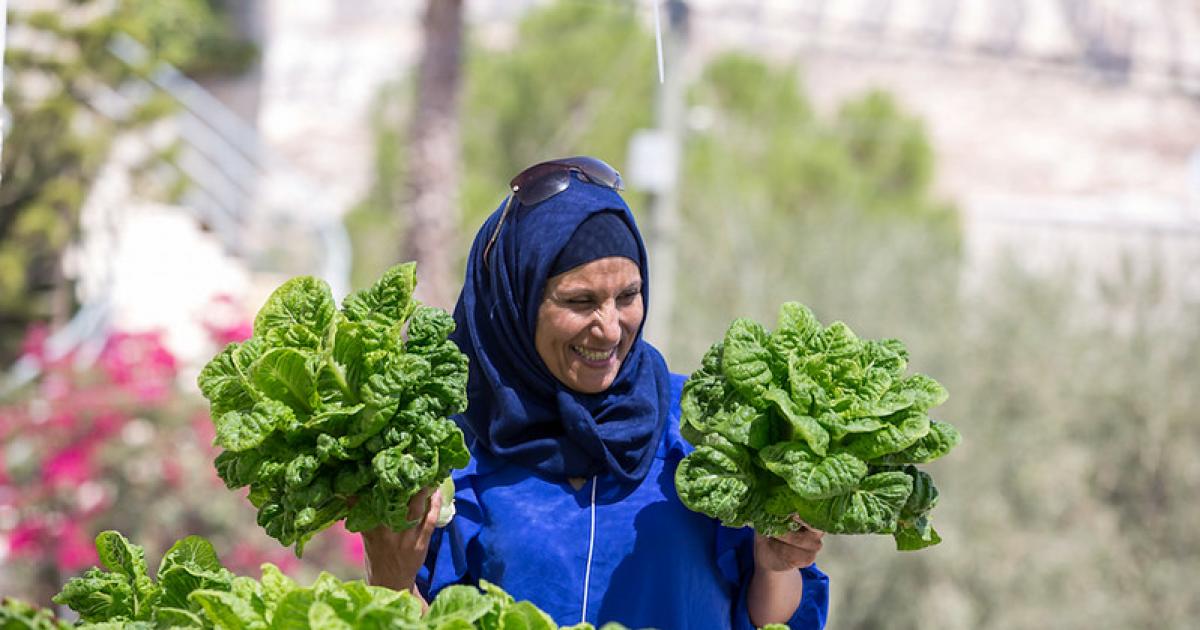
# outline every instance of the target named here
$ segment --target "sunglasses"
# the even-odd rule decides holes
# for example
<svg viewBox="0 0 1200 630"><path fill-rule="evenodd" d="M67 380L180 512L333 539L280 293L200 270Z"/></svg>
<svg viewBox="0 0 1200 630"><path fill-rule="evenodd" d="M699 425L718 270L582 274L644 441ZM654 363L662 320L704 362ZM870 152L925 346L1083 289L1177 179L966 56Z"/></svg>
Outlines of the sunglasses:
<svg viewBox="0 0 1200 630"><path fill-rule="evenodd" d="M586 181L618 191L623 190L623 182L619 172L611 166L599 159L585 156L577 156L538 163L523 170L510 181L511 194L508 198L499 220L483 250L483 265L487 266L490 252L513 205L514 199L526 206L537 204L550 198L569 188L573 173Z"/></svg>

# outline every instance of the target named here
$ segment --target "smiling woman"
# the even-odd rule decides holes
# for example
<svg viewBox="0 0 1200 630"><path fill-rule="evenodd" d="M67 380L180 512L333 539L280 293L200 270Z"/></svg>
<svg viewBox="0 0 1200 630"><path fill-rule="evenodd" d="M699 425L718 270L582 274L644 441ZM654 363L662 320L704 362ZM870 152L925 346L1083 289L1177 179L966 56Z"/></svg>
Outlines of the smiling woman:
<svg viewBox="0 0 1200 630"><path fill-rule="evenodd" d="M823 534L807 529L777 538L758 536L750 529L728 529L709 516L685 508L673 482L680 460L693 449L679 434L680 398L684 377L670 373L660 353L641 337L649 295L647 255L631 211L618 193L622 181L615 170L595 158L570 158L534 165L513 179L512 193L480 228L468 257L464 287L454 313L456 328L451 337L469 358L468 409L456 419L466 435L472 462L454 475L456 516L447 527L434 531L432 523L442 499L435 491L410 502L409 518L425 524L402 532L377 531L364 534L370 581L432 598L448 585L489 581L518 598L532 601L562 625L616 621L634 628L750 628L778 622L796 628L822 628L829 603L827 577L813 565Z"/></svg>
<svg viewBox="0 0 1200 630"><path fill-rule="evenodd" d="M644 316L641 273L637 264L638 248L633 234L616 214L606 212L592 215L580 225L564 248L551 271L538 312L535 340L537 352L553 376L572 390L592 394L603 392L613 383L640 330Z"/></svg>

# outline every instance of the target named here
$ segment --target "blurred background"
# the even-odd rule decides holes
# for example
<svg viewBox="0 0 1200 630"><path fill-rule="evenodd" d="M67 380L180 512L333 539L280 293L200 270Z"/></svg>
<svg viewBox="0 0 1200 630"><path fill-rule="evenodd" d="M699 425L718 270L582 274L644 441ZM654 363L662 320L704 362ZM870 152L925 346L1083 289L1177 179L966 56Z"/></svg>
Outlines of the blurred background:
<svg viewBox="0 0 1200 630"><path fill-rule="evenodd" d="M363 576L359 538L338 529L321 534L297 560L256 526L252 507L215 478L207 406L194 385L197 371L225 343L248 337L254 312L273 288L294 274L319 274L340 297L401 260L418 260L423 300L452 307L470 238L504 196L509 177L534 161L574 154L597 155L621 169L651 252L653 288L647 332L676 372L689 373L736 316L772 323L781 301L801 300L825 322L844 321L863 337L899 337L910 349L912 368L938 378L952 395L939 418L957 425L965 441L929 468L943 494L932 519L945 542L925 551L899 554L888 536L828 538L819 565L833 577L831 628L1193 628L1200 624L1200 123L1200 2L1190 0L664 0L308 0L8 0L4 30L3 157L0 204L0 593L46 604L68 578L96 562L91 539L113 527L145 547L152 563L177 537L207 535L231 570L252 575L268 560L304 581L327 569L347 580Z"/></svg>

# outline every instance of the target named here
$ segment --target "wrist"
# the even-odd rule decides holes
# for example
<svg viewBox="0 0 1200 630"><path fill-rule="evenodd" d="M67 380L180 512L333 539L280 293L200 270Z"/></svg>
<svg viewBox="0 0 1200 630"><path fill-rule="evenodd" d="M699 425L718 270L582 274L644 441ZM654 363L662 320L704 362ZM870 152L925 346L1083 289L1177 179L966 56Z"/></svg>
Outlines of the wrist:
<svg viewBox="0 0 1200 630"><path fill-rule="evenodd" d="M367 582L372 585L385 587L398 591L415 591L415 571L404 567L395 553L388 553L385 545L381 545L365 532L362 537L364 545L364 560Z"/></svg>
<svg viewBox="0 0 1200 630"><path fill-rule="evenodd" d="M756 628L773 623L786 623L798 610L803 597L803 576L798 569L775 570L757 565L749 586L747 606L749 615Z"/></svg>

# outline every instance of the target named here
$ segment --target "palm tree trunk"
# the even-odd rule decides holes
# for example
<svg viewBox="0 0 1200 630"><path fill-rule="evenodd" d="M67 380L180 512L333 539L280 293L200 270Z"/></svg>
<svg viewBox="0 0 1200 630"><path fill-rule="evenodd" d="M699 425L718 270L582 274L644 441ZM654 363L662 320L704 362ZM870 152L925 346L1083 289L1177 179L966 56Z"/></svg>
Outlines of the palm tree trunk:
<svg viewBox="0 0 1200 630"><path fill-rule="evenodd" d="M412 121L407 216L402 259L417 261L420 281L417 295L427 304L451 308L457 281L454 270L458 244L456 236L458 220L457 192L460 164L459 97L460 92L463 19L463 0L428 0L423 21L424 46L420 61L416 108Z"/></svg>

